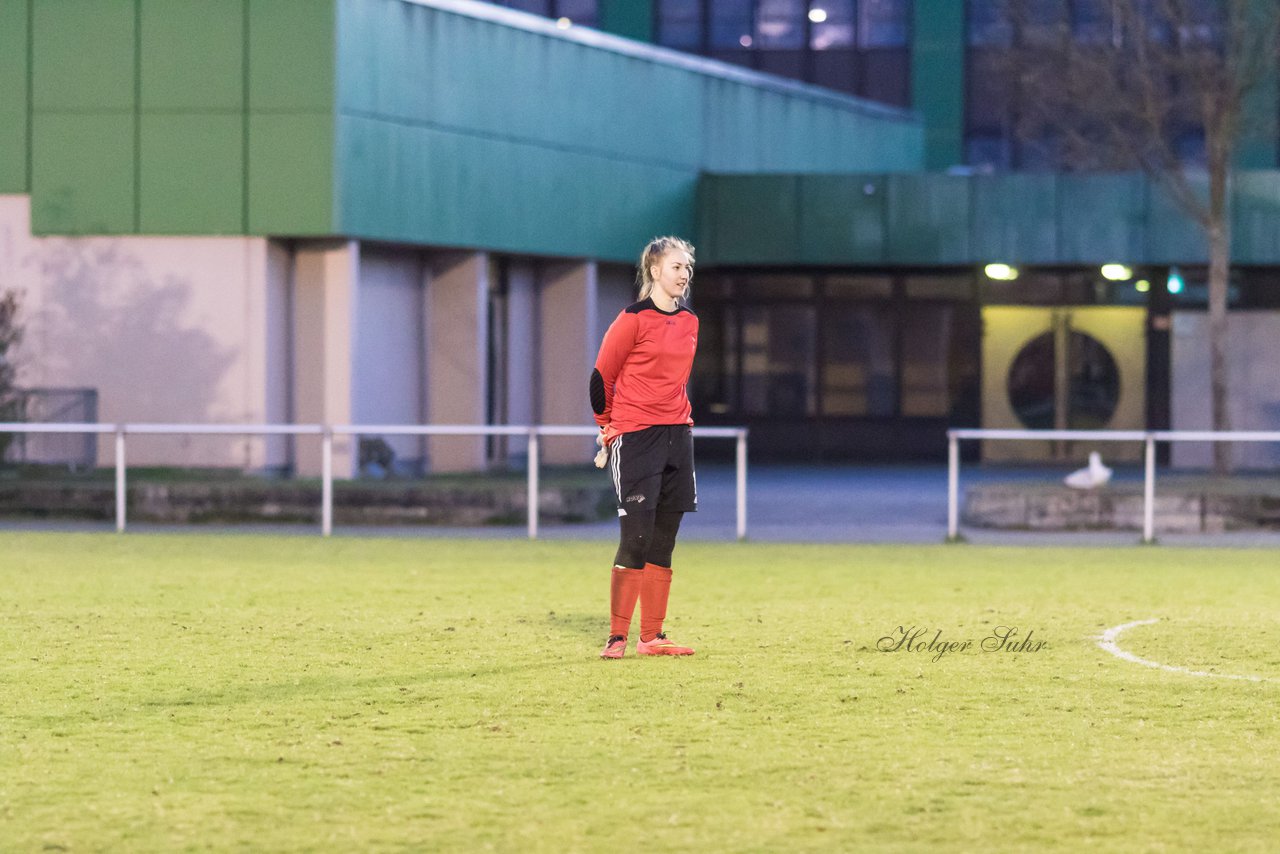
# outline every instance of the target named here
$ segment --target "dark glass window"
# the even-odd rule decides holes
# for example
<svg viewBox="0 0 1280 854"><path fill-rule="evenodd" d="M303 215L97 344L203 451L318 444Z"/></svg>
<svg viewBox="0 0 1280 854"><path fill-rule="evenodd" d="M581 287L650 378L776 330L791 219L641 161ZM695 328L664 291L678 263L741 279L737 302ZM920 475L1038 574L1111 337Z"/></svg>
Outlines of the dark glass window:
<svg viewBox="0 0 1280 854"><path fill-rule="evenodd" d="M863 55L863 78L861 88L861 94L878 101L901 106L908 106L910 102L910 59L907 50L899 48L876 48L865 51Z"/></svg>
<svg viewBox="0 0 1280 854"><path fill-rule="evenodd" d="M1008 10L1008 0L968 0L968 44L972 46L996 46L1007 47L1011 45L1013 40L1013 26Z"/></svg>
<svg viewBox="0 0 1280 854"><path fill-rule="evenodd" d="M1074 0L1071 7L1073 37L1080 43L1099 44L1110 42L1116 36L1115 24L1109 0Z"/></svg>
<svg viewBox="0 0 1280 854"><path fill-rule="evenodd" d="M765 49L785 49L798 50L804 46L807 10L805 0L758 0L756 26L756 46Z"/></svg>
<svg viewBox="0 0 1280 854"><path fill-rule="evenodd" d="M745 414L790 417L815 415L817 394L815 349L816 311L812 304L797 303L777 305L741 307L742 345L741 406Z"/></svg>
<svg viewBox="0 0 1280 854"><path fill-rule="evenodd" d="M1044 45L1056 43L1061 36L1066 22L1066 4L1061 0L1021 0L1018 23L1020 31L1018 35L1021 42L1027 45Z"/></svg>
<svg viewBox="0 0 1280 854"><path fill-rule="evenodd" d="M657 7L657 40L660 44L678 49L697 50L702 47L703 23L702 0L659 0Z"/></svg>
<svg viewBox="0 0 1280 854"><path fill-rule="evenodd" d="M824 14L821 20L813 20L810 29L810 47L816 51L823 51L839 48L849 48L857 45L857 21L855 20L853 0L823 0L814 3L814 9L821 9Z"/></svg>
<svg viewBox="0 0 1280 854"><path fill-rule="evenodd" d="M823 367L823 414L830 416L891 416L896 413L897 393L895 372L896 350L896 327L891 304L847 304L828 306L822 316L825 356Z"/></svg>
<svg viewBox="0 0 1280 854"><path fill-rule="evenodd" d="M498 5L543 16L555 18L565 17L577 25L595 27L598 21L598 0L492 0Z"/></svg>
<svg viewBox="0 0 1280 854"><path fill-rule="evenodd" d="M593 27L597 25L598 15L597 0L555 0L553 13L554 17L566 17L576 25Z"/></svg>
<svg viewBox="0 0 1280 854"><path fill-rule="evenodd" d="M908 22L908 5L901 0L859 0L859 23L860 43L865 47L901 47L907 45L909 29Z"/></svg>
<svg viewBox="0 0 1280 854"><path fill-rule="evenodd" d="M713 49L720 48L747 48L752 46L753 14L753 0L721 0L710 5L710 45Z"/></svg>
<svg viewBox="0 0 1280 854"><path fill-rule="evenodd" d="M522 11L545 16L551 14L551 0L498 0L498 5L500 5Z"/></svg>
<svg viewBox="0 0 1280 854"><path fill-rule="evenodd" d="M910 27L912 0L655 0L654 17L658 43L669 47L700 52L712 58L900 106L910 106Z"/></svg>

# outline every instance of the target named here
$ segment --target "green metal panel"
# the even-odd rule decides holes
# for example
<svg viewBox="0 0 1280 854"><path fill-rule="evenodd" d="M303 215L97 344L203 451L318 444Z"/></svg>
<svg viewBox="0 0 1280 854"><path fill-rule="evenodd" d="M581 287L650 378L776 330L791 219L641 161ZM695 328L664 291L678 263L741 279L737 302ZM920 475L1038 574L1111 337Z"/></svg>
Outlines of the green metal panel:
<svg viewBox="0 0 1280 854"><path fill-rule="evenodd" d="M1076 175L1059 177L1059 227L1060 239L1058 257L1061 262L1104 263L1111 262L1131 264L1144 255L1144 224L1146 203L1145 182L1142 176L1134 174L1117 175Z"/></svg>
<svg viewBox="0 0 1280 854"><path fill-rule="evenodd" d="M1202 263L1208 256L1207 241L1204 232L1173 199L1169 193L1157 185L1147 184L1147 202L1145 259L1151 263ZM1193 177L1191 186L1204 195L1207 182Z"/></svg>
<svg viewBox="0 0 1280 854"><path fill-rule="evenodd" d="M887 260L896 263L921 264L944 264L967 263L971 259L970 234L971 178L938 174L890 175L887 184L888 207Z"/></svg>
<svg viewBox="0 0 1280 854"><path fill-rule="evenodd" d="M911 48L913 108L923 115L926 128L926 169L941 169L964 162L963 133L965 110L965 3L958 0L914 0L912 44Z"/></svg>
<svg viewBox="0 0 1280 854"><path fill-rule="evenodd" d="M1265 57L1266 67L1259 81L1246 95L1243 107L1242 131L1235 161L1238 167L1245 169L1272 169L1280 163L1277 105L1280 101L1280 67L1274 50ZM1249 11L1259 28L1267 28L1269 19L1275 14L1275 0L1250 0Z"/></svg>
<svg viewBox="0 0 1280 854"><path fill-rule="evenodd" d="M38 234L104 234L127 233L134 231L135 201L134 115L130 112L101 114L85 113L37 113L34 117L32 156L32 230Z"/></svg>
<svg viewBox="0 0 1280 854"><path fill-rule="evenodd" d="M1051 263L1057 256L1057 188L1055 175L1025 173L974 177L972 189L971 245L978 261L1021 263Z"/></svg>
<svg viewBox="0 0 1280 854"><path fill-rule="evenodd" d="M241 0L140 0L141 18L141 100L143 110L242 110L244 105L245 3Z"/></svg>
<svg viewBox="0 0 1280 854"><path fill-rule="evenodd" d="M843 176L809 175L798 178L799 235L800 255L807 263L818 264L852 263L871 264L883 262L885 254L887 192L885 176Z"/></svg>
<svg viewBox="0 0 1280 854"><path fill-rule="evenodd" d="M654 42L654 0L599 0L598 7L599 29L627 38L648 42Z"/></svg>
<svg viewBox="0 0 1280 854"><path fill-rule="evenodd" d="M1237 174L1234 183L1232 234L1234 262L1244 264L1274 264L1280 257L1280 172L1272 170L1263 172L1242 172Z"/></svg>
<svg viewBox="0 0 1280 854"><path fill-rule="evenodd" d="M696 179L687 173L640 163L620 163L583 152L565 152L527 146L512 140L469 137L437 129L394 124L364 117L342 116L338 125L338 158L348 171L343 182L344 234L375 239L420 242L425 233L440 245L483 247L501 251L590 256L623 260L635 253L635 243L658 229L691 235Z"/></svg>
<svg viewBox="0 0 1280 854"><path fill-rule="evenodd" d="M723 263L746 264L797 263L801 259L799 175L770 176L736 176L725 179L709 178L707 201L714 209L714 230L709 234L699 234L699 240L706 248L699 260L705 264Z"/></svg>
<svg viewBox="0 0 1280 854"><path fill-rule="evenodd" d="M29 27L28 0L0 0L0 94L0 151L0 193L24 193L28 191L28 142L29 120L28 81L28 43Z"/></svg>
<svg viewBox="0 0 1280 854"><path fill-rule="evenodd" d="M235 234L244 231L243 121L241 114L144 113L141 120L141 232L160 234Z"/></svg>
<svg viewBox="0 0 1280 854"><path fill-rule="evenodd" d="M249 104L251 111L271 111L332 113L334 99L334 73L335 17L334 0L249 0Z"/></svg>
<svg viewBox="0 0 1280 854"><path fill-rule="evenodd" d="M693 233L698 175L703 170L882 170L918 167L924 154L920 124L909 115L694 58L674 60L667 53L587 31L558 31L553 25L478 7L471 14L397 0L338 0L337 206L340 232L366 238L632 260L637 236L669 231Z"/></svg>
<svg viewBox="0 0 1280 854"><path fill-rule="evenodd" d="M700 262L705 265L761 264L774 266L977 265L998 261L1022 264L1067 265L1205 263L1208 254L1200 227L1140 175L1052 175L961 176L917 173L875 176L831 175L705 175L698 191ZM1280 170L1237 173L1233 203L1235 264L1280 264ZM883 238L884 253L876 253Z"/></svg>
<svg viewBox="0 0 1280 854"><path fill-rule="evenodd" d="M103 112L134 109L135 103L135 53L137 24L135 0L59 0L34 3L34 105L36 110L90 110Z"/></svg>
<svg viewBox="0 0 1280 854"><path fill-rule="evenodd" d="M335 233L333 207L333 118L327 113L301 113L297 114L253 113L249 117L248 198L248 232L253 234L304 235L326 235Z"/></svg>

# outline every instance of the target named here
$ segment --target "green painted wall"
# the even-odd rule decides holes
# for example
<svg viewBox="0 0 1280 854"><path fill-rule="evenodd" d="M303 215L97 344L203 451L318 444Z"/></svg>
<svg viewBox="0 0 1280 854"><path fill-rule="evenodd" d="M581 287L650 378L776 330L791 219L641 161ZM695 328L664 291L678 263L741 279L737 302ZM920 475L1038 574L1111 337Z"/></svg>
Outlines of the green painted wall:
<svg viewBox="0 0 1280 854"><path fill-rule="evenodd" d="M599 29L623 37L645 42L654 42L654 0L598 0L598 15Z"/></svg>
<svg viewBox="0 0 1280 854"><path fill-rule="evenodd" d="M913 108L923 116L926 128L926 168L938 170L964 163L965 79L966 57L965 3L960 0L914 0L912 25L913 33L911 60Z"/></svg>
<svg viewBox="0 0 1280 854"><path fill-rule="evenodd" d="M30 156L33 231L43 234L224 234L251 233L329 234L333 231L332 144L334 14L330 0L63 0L32 4L32 148ZM1 0L0 14L15 17L16 2ZM0 137L0 151L15 150L8 137ZM3 185L17 188L6 169Z"/></svg>
<svg viewBox="0 0 1280 854"><path fill-rule="evenodd" d="M398 0L338 0L337 188L340 232L362 238L630 261L636 239L660 232L694 233L699 175L704 171L882 171L918 169L924 156L920 123L910 115L694 58L673 61L664 53L587 31L565 35L551 24L513 25L499 11L473 16Z"/></svg>
<svg viewBox="0 0 1280 854"><path fill-rule="evenodd" d="M973 265L998 262L1033 265L1206 263L1208 249L1200 229L1170 201L1166 194L1137 174L1088 175L1012 174L977 176L913 174L815 176L805 175L705 176L699 194L699 263L703 265ZM1280 264L1280 170L1240 172L1232 202L1235 264Z"/></svg>
<svg viewBox="0 0 1280 854"><path fill-rule="evenodd" d="M29 156L28 152L29 110L28 88L29 80L29 61L28 46L30 15L30 0L0 0L0 193L26 193L29 188Z"/></svg>

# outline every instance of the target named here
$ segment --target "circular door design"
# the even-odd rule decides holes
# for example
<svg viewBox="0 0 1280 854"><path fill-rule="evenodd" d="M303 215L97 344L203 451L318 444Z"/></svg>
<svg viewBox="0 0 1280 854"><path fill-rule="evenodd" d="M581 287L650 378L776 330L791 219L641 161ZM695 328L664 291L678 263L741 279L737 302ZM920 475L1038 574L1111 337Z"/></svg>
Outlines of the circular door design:
<svg viewBox="0 0 1280 854"><path fill-rule="evenodd" d="M1055 336L1051 331L1035 337L1025 344L1012 360L1006 384L1009 401L1015 415L1027 429L1052 429L1061 426L1071 429L1100 429L1107 426L1115 414L1120 395L1120 376L1116 361L1105 345L1092 336L1073 330L1067 334L1066 371L1067 382L1065 423L1060 423L1057 417L1058 395L1055 388L1056 364Z"/></svg>

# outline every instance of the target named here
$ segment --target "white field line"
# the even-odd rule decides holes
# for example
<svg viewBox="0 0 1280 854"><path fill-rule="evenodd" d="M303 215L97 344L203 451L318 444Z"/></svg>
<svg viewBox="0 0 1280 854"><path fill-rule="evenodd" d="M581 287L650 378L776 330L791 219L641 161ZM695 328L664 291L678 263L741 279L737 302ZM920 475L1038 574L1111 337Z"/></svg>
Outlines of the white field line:
<svg viewBox="0 0 1280 854"><path fill-rule="evenodd" d="M1192 676L1255 682L1270 682L1275 681L1261 676L1226 674L1194 670L1188 668L1165 664L1139 657L1120 648L1117 643L1119 635L1131 628L1159 623L1160 619L1148 619L1123 624L1108 629L1098 638L1098 646L1118 658L1144 666L1171 672Z"/></svg>

